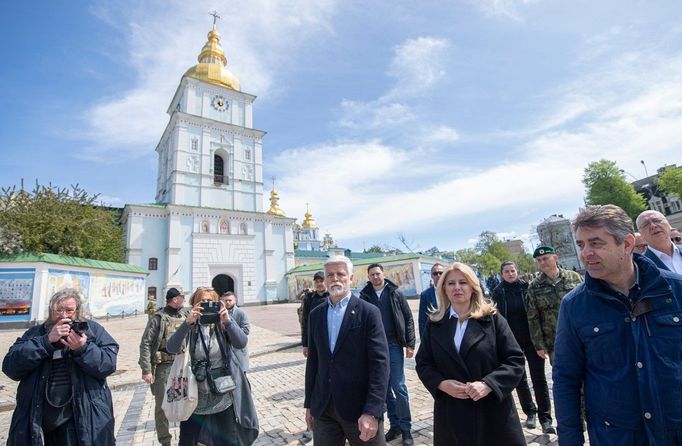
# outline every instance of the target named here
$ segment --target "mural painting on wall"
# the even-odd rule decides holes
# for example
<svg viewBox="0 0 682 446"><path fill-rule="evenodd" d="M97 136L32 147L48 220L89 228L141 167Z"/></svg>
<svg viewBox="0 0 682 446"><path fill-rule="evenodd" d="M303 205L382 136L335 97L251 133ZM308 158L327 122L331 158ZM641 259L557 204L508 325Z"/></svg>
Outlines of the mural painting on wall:
<svg viewBox="0 0 682 446"><path fill-rule="evenodd" d="M116 276L100 274L92 274L90 284L90 309L94 317L103 317L108 313L111 315L121 314L122 311L127 314L137 311L142 313L146 295L145 282L143 278L124 276Z"/></svg>
<svg viewBox="0 0 682 446"><path fill-rule="evenodd" d="M0 321L29 320L32 301L33 285L35 269L13 269L5 271L0 270Z"/></svg>
<svg viewBox="0 0 682 446"><path fill-rule="evenodd" d="M48 279L47 296L43 297L47 300L58 291L67 288L73 288L80 292L83 301L81 315L83 317L90 317L91 313L89 303L89 274L86 272L48 269ZM37 319L44 319L48 317L46 313Z"/></svg>
<svg viewBox="0 0 682 446"><path fill-rule="evenodd" d="M388 265L383 265L385 278L394 283L404 295L409 297L417 295L416 281L415 281L412 263L404 263L406 264ZM360 266L354 266L354 277L351 286L353 290L359 291L365 286L368 280L367 269L368 264Z"/></svg>

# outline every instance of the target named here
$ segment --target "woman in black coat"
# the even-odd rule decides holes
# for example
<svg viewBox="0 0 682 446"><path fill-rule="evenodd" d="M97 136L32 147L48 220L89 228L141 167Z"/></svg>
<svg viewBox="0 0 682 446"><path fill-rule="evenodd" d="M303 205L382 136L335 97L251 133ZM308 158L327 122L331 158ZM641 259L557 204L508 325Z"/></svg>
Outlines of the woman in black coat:
<svg viewBox="0 0 682 446"><path fill-rule="evenodd" d="M494 305L484 300L478 279L471 268L461 263L454 263L446 269L437 286L439 310L431 316L416 358L416 370L420 379L434 398L434 446L521 446L526 444L511 392L517 385L524 370L524 356L504 318L497 313Z"/></svg>

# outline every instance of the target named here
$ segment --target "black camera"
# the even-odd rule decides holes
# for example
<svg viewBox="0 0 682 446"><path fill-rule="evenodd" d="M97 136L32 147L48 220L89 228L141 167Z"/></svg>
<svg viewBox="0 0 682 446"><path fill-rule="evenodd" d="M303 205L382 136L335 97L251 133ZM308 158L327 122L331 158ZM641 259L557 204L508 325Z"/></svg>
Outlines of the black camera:
<svg viewBox="0 0 682 446"><path fill-rule="evenodd" d="M71 331L72 331L78 335L80 335L86 332L89 328L88 322L86 321L71 321L69 324Z"/></svg>
<svg viewBox="0 0 682 446"><path fill-rule="evenodd" d="M197 360L192 362L191 367L197 381L198 382L202 382L206 380L207 376L207 372L208 362L205 360Z"/></svg>
<svg viewBox="0 0 682 446"><path fill-rule="evenodd" d="M202 311L200 319L200 323L203 324L218 323L220 320L219 312L221 308L221 303L218 301L209 301L200 303Z"/></svg>

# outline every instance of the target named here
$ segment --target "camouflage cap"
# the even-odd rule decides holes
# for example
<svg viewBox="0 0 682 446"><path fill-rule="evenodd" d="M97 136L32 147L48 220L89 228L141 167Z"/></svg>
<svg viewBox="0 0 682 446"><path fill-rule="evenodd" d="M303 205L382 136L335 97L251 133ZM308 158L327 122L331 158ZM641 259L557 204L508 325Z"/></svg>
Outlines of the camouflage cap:
<svg viewBox="0 0 682 446"><path fill-rule="evenodd" d="M556 254L555 250L553 247L549 246L541 246L537 248L536 248L533 254L533 258L536 258L543 255L548 254Z"/></svg>

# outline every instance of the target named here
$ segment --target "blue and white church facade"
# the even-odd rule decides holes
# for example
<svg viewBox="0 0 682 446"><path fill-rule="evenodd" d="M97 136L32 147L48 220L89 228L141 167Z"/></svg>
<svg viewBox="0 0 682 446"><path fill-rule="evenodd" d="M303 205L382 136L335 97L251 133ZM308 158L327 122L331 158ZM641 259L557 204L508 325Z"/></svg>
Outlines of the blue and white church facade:
<svg viewBox="0 0 682 446"><path fill-rule="evenodd" d="M256 304L289 299L285 273L294 266L294 244L293 227L295 219L287 218L274 201L269 211L263 212L263 164L262 141L265 132L253 128L253 103L256 97L240 91L239 80L230 71L214 25L198 58L199 64L189 69L182 78L168 109L169 121L156 148L158 156L158 168L155 204L126 205L124 212L125 237L129 263L150 270L147 282L149 296L155 296L159 306L164 306L165 291L172 286L181 289L188 295L199 286L214 287L218 292L230 290L237 294L239 304ZM271 199L278 198L273 188Z"/></svg>

